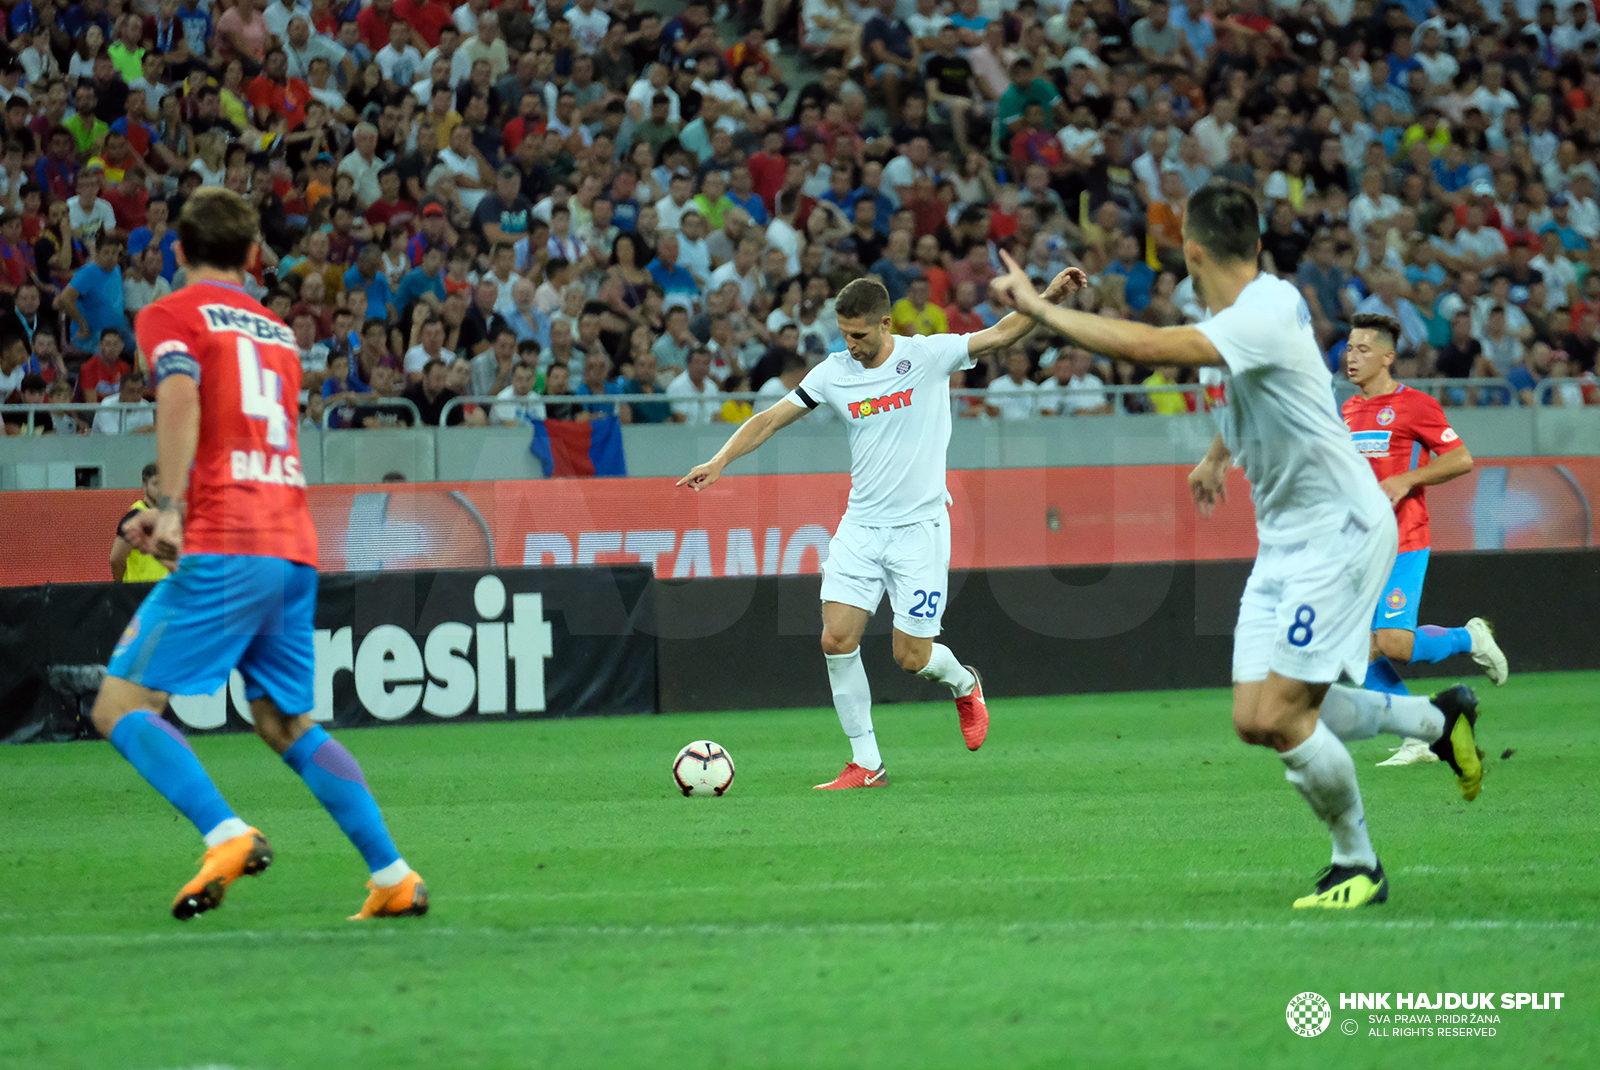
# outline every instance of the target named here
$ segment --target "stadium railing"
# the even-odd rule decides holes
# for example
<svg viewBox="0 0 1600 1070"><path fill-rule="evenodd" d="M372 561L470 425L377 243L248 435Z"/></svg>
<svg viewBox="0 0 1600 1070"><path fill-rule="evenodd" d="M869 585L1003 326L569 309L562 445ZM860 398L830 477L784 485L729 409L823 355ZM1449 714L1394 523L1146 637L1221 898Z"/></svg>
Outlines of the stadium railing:
<svg viewBox="0 0 1600 1070"><path fill-rule="evenodd" d="M77 403L0 404L0 414L25 413L27 417L25 426L29 435L33 435L36 424L36 414L58 412L92 425L96 416L108 412L123 412L140 411L153 414L154 409L149 403L139 402L129 403L117 402L109 404L83 402Z"/></svg>
<svg viewBox="0 0 1600 1070"><path fill-rule="evenodd" d="M949 463L952 468L1170 463L1201 448L1212 432L1198 384L1165 386L1113 385L1100 388L1112 409L1099 417L958 420ZM525 455L529 426L427 427L409 399L390 398L384 404L411 411L414 426L369 430L355 436L336 429L303 432L300 445L308 481L316 483L368 483L393 470L415 481L540 478L538 466ZM1407 385L1440 398L1478 456L1496 457L1600 455L1600 408L1523 405L1508 380L1490 379L1407 380ZM155 455L150 435L101 444L104 435L70 436L70 444L29 434L0 445L0 490L71 486L66 468L95 470L107 486L136 487L139 467ZM630 475L674 475L713 452L733 429L711 421L675 427L669 424L634 425L624 431ZM845 471L849 462L841 434L813 421L795 432L795 449L764 452L753 470L785 472ZM570 395L537 397L539 403L587 405L614 401L670 404L697 401L665 395ZM0 406L0 413L25 415L28 430L41 412L64 412L86 421L107 407L80 403ZM1128 412L1127 398L1158 393L1186 395L1184 410L1170 414ZM491 407L507 402L498 396L475 395L452 400L442 414L445 421L464 404ZM699 401L714 411L729 400L771 401L772 394L720 393ZM1535 390L1548 397L1564 386L1594 387L1592 378L1545 380ZM1017 401L1017 394L991 395L984 389L951 390L952 398ZM1355 392L1342 378L1334 383L1337 402ZM1502 405L1455 404L1490 397ZM77 486L102 485L79 478Z"/></svg>

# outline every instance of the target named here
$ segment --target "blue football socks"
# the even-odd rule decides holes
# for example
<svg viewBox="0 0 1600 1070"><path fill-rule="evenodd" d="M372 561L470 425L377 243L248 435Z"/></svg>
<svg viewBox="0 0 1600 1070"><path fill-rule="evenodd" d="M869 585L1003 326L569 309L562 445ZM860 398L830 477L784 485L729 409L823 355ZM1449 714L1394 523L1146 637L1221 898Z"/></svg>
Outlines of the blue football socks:
<svg viewBox="0 0 1600 1070"><path fill-rule="evenodd" d="M1369 664L1363 686L1368 690L1398 695L1406 695L1410 693L1398 675L1393 665L1387 657L1380 657Z"/></svg>
<svg viewBox="0 0 1600 1070"><path fill-rule="evenodd" d="M1425 625L1416 629L1411 663L1435 663L1455 655L1470 652L1472 644L1470 633L1465 627L1446 628Z"/></svg>
<svg viewBox="0 0 1600 1070"><path fill-rule="evenodd" d="M313 726L282 755L284 761L300 776L358 850L374 874L400 861L400 854L387 829L378 806L365 781L359 765L350 753L319 726Z"/></svg>
<svg viewBox="0 0 1600 1070"><path fill-rule="evenodd" d="M111 743L157 791L190 820L203 836L235 816L187 742L176 728L150 710L133 710L118 721L109 737Z"/></svg>

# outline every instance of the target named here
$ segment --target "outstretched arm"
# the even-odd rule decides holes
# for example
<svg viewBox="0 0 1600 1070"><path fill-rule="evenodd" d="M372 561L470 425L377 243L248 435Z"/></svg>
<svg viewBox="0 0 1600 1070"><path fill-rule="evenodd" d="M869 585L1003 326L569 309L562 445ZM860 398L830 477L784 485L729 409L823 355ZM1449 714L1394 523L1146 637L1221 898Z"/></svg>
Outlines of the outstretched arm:
<svg viewBox="0 0 1600 1070"><path fill-rule="evenodd" d="M969 335L968 352L975 359L997 351L1002 352L1023 339L1041 322L1019 310L1006 316L993 326ZM1070 267L1061 271L1038 298L1053 307L1089 282L1087 276L1080 268ZM1023 275L1023 281L1031 294L1034 284ZM1019 270L1008 258L1008 265L1015 271Z"/></svg>
<svg viewBox="0 0 1600 1070"><path fill-rule="evenodd" d="M1222 358L1207 337L1193 326L1161 328L1057 307L1035 292L1031 283L1009 254L1002 252L1001 257L1011 271L995 280L994 286L1004 300L1021 313L1067 337L1076 345L1107 357L1125 359L1144 365L1221 365Z"/></svg>
<svg viewBox="0 0 1600 1070"><path fill-rule="evenodd" d="M777 431L806 415L807 409L783 398L764 411L745 421L712 459L695 467L684 477L677 482L676 486L687 486L697 492L708 487L718 479L726 465L756 449Z"/></svg>

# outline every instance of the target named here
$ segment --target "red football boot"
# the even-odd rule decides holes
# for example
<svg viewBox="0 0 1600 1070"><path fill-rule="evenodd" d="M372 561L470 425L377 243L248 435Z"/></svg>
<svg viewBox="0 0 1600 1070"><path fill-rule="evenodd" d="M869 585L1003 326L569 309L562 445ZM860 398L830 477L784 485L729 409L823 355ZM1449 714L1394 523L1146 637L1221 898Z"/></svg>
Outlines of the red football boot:
<svg viewBox="0 0 1600 1070"><path fill-rule="evenodd" d="M852 761L846 765L841 773L833 781L813 786L815 790L835 790L857 788L867 788L887 786L886 766L881 766L875 771L868 770Z"/></svg>
<svg viewBox="0 0 1600 1070"><path fill-rule="evenodd" d="M989 718L981 682L981 676L975 668L969 665L966 668L973 673L976 682L972 691L968 695L954 699L959 716L961 732L967 747L972 751L979 750L986 738L989 725Z"/></svg>

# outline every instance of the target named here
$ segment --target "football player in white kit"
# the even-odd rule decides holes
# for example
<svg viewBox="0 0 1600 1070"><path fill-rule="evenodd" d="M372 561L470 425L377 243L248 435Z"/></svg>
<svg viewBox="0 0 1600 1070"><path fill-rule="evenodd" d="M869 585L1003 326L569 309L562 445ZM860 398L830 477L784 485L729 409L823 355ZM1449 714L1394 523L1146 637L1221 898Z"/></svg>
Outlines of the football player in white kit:
<svg viewBox="0 0 1600 1070"><path fill-rule="evenodd" d="M1334 401L1331 377L1314 339L1308 307L1291 283L1258 271L1260 212L1249 190L1218 179L1191 195L1182 229L1187 266L1212 317L1196 326L1161 328L1051 307L1038 300L1021 269L1007 257L1008 274L995 283L1000 297L1085 349L1145 365L1222 365L1228 374L1224 399L1216 413L1220 432L1188 481L1201 515L1209 515L1223 495L1228 464L1237 457L1252 486L1260 549L1241 601L1233 652L1233 723L1242 741L1276 749L1290 781L1333 834L1332 863L1295 907L1347 908L1386 901L1389 884L1369 838L1353 761L1343 742L1386 732L1428 740L1456 773L1461 794L1470 801L1479 791L1483 767L1475 741L1476 700L1469 688L1455 687L1432 697L1389 695L1336 684L1342 676L1360 682L1366 674L1372 614L1396 557L1398 538L1393 511L1352 442Z"/></svg>
<svg viewBox="0 0 1600 1070"><path fill-rule="evenodd" d="M678 484L699 492L714 483L728 463L755 450L775 432L827 404L848 428L852 459L851 486L846 512L829 544L822 585L823 647L837 713L852 748L852 759L833 781L815 786L827 790L884 786L889 782L872 727L870 689L859 651L860 638L887 590L894 615L893 654L901 668L951 688L966 746L975 752L987 737L988 717L979 675L934 638L940 634L951 548L944 465L951 429L950 376L988 353L1004 351L1031 331L1034 319L1014 312L993 326L973 334L896 337L891 331L890 296L879 282L863 278L845 285L836 301L836 315L848 350L829 354L783 399L744 422L712 459L692 469ZM1088 281L1081 270L1070 267L1059 274L1039 298L1049 305L1062 300Z"/></svg>

